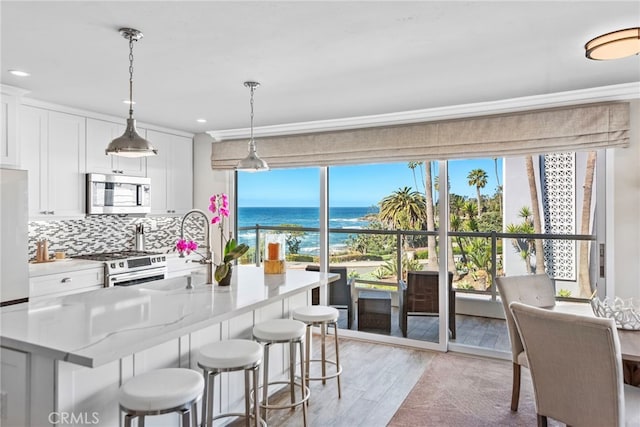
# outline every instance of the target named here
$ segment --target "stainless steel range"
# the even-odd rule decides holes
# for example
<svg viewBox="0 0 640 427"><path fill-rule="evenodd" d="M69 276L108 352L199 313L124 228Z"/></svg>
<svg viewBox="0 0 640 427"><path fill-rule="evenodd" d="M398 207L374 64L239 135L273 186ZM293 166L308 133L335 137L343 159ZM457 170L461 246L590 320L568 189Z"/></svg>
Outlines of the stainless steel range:
<svg viewBox="0 0 640 427"><path fill-rule="evenodd" d="M72 258L79 259L101 261L105 261L105 287L118 286L128 286L151 281L165 279L167 272L167 265L166 256L159 253L140 251L120 251L76 256Z"/></svg>

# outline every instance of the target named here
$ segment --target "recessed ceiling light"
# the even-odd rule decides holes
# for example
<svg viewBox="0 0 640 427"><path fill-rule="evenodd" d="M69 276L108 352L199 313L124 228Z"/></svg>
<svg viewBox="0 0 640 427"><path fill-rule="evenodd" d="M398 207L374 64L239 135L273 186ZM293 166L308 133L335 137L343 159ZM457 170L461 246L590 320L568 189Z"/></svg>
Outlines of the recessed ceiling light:
<svg viewBox="0 0 640 427"><path fill-rule="evenodd" d="M123 100L122 102L126 104L131 104L135 105L136 103L135 101L131 101L127 99Z"/></svg>
<svg viewBox="0 0 640 427"><path fill-rule="evenodd" d="M200 118L196 120L199 123L206 123L207 121L206 119Z"/></svg>
<svg viewBox="0 0 640 427"><path fill-rule="evenodd" d="M30 76L30 73L24 71L12 69L10 69L9 72L13 75L20 77L26 77Z"/></svg>

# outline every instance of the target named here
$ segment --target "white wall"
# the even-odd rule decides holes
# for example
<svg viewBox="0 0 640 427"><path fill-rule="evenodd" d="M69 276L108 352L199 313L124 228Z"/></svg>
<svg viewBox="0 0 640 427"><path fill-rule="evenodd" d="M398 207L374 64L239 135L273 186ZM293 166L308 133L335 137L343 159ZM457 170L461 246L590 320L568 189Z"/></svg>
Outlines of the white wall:
<svg viewBox="0 0 640 427"><path fill-rule="evenodd" d="M607 245L613 245L613 251L609 248L608 255L607 282L608 286L613 286L613 295L621 297L640 297L640 124L640 100L632 100L631 104L630 117L630 148L613 150L612 158L607 164L607 176L613 176L613 185L607 187L613 189L612 206L608 206L607 227Z"/></svg>
<svg viewBox="0 0 640 427"><path fill-rule="evenodd" d="M193 170L194 184L193 188L194 202L194 208L201 209L211 217L211 213L208 210L210 196L216 193L227 193L232 201L234 197L233 193L234 189L233 180L234 173L230 171L214 171L211 167L211 159L213 138L209 135L204 133L194 135L193 157ZM212 246L214 254L214 261L219 263L220 248L221 243L217 225L211 227ZM231 206L231 212L232 212L227 225L232 225L234 220L233 215L235 207Z"/></svg>

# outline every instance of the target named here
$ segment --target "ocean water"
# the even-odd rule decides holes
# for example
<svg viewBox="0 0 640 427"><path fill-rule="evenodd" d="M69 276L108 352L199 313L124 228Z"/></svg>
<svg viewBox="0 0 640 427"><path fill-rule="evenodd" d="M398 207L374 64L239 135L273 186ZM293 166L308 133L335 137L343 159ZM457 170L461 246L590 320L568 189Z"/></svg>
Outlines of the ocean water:
<svg viewBox="0 0 640 427"><path fill-rule="evenodd" d="M306 207L238 207L238 227L255 227L256 223L262 226L279 226L283 224L293 224L308 228L319 228L319 208ZM368 227L369 223L365 216L379 212L376 207L368 207L334 207L329 209L329 224L330 228L362 229ZM314 232L307 232L301 239L301 243L299 253L304 254L315 255L319 254L319 234ZM345 241L349 235L345 233L330 233L329 238L330 250L334 252L346 249ZM240 230L238 240L251 246L255 246L255 230Z"/></svg>

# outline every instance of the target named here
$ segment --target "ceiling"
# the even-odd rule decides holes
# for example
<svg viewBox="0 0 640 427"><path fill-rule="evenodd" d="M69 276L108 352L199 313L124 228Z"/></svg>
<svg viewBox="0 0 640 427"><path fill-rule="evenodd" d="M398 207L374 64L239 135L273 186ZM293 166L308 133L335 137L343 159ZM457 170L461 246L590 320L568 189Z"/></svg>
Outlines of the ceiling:
<svg viewBox="0 0 640 427"><path fill-rule="evenodd" d="M144 38L134 46L134 115L139 121L190 132L244 128L249 126L249 92L242 82L253 79L262 83L255 93L255 127L390 113L515 98L640 81L640 56L610 61L592 61L584 58L584 42L603 33L640 25L640 2L601 1L473 2L446 1L311 2L127 1L38 2L1 1L1 83L26 89L32 98L125 118L128 108L121 100L128 98L128 42L116 31L121 27L134 27L144 32ZM31 77L19 78L7 73L8 68L31 72ZM207 119L207 124L196 123L197 118Z"/></svg>

